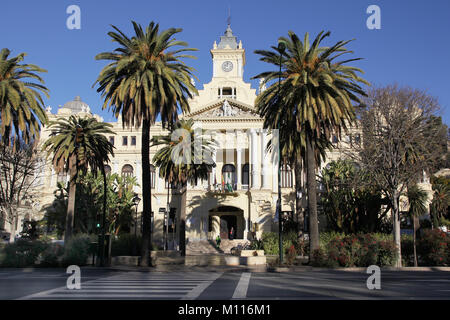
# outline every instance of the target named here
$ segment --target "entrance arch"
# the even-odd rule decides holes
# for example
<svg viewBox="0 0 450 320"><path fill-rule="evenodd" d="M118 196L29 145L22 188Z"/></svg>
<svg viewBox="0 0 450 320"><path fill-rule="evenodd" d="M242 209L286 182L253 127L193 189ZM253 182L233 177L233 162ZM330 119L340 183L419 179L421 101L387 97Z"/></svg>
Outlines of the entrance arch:
<svg viewBox="0 0 450 320"><path fill-rule="evenodd" d="M245 222L243 210L237 207L229 206L220 206L216 208L209 210L209 223L208 225L209 237L213 239L219 235L223 239L244 239Z"/></svg>

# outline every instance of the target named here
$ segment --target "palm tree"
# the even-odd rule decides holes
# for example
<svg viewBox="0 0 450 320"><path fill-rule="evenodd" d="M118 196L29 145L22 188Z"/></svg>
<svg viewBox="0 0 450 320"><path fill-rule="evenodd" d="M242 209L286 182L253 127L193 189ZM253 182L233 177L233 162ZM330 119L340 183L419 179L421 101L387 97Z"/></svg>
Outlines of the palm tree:
<svg viewBox="0 0 450 320"><path fill-rule="evenodd" d="M280 157L282 160L282 165L289 164L292 169L293 167L295 184L296 204L296 214L298 223L303 234L304 217L301 204L301 198L300 196L303 190L302 180L303 168L306 167L304 161L306 152L305 137L305 131L300 131L299 134L291 134L296 131L297 126L294 115L285 115L285 117L282 121L282 125L279 131ZM326 151L331 149L332 145L330 141L326 139L323 134L322 137L316 141L315 154L317 166L320 166L321 162L325 161ZM272 140L268 140L267 149L270 153L273 147ZM271 154L276 155L276 153Z"/></svg>
<svg viewBox="0 0 450 320"><path fill-rule="evenodd" d="M282 53L277 47L272 46L273 51L259 50L254 51L262 56L260 60L280 67L280 55L282 55L281 64L282 71L270 71L264 72L254 77L264 79L263 84L274 81L270 87L257 97L255 103L260 114L264 119L264 128L278 129L285 123L289 124L295 119L297 135L304 132L300 137L305 147L304 162L307 168L307 179L308 205L310 225L310 246L311 252L319 248L319 240L317 214L316 178L315 173L317 166L316 155L317 141L323 137L328 141L333 133L340 137L342 129L347 130L347 126L355 120L355 111L352 101L360 103L359 95L366 95L359 83L369 84L356 73L363 70L344 65L349 62L359 60L358 58L335 62L334 60L343 54L352 53L343 47L351 41L340 41L330 47L318 47L325 37L329 36L330 32L324 33L320 32L311 46L309 40L309 34L306 33L303 43L294 32L289 31L289 38L280 37L278 41L286 43L286 52ZM281 86L279 91L276 80L280 77L281 81Z"/></svg>
<svg viewBox="0 0 450 320"><path fill-rule="evenodd" d="M187 42L174 40L173 36L183 29L172 28L159 32L159 25L151 21L145 31L133 20L135 35L130 39L124 33L114 26L112 27L118 32L109 32L108 35L121 46L112 52L101 53L96 56L96 60L109 60L113 62L104 67L96 81L99 85L97 91L102 93L104 100L103 109L110 107L116 116L122 114L123 126L138 128L142 126L142 152L143 229L141 265L147 266L150 261L151 225L151 210L150 151L150 128L159 116L164 126L173 124L178 119L178 106L183 113L190 110L188 100L197 91L190 81L192 68L188 67L180 58L195 58L183 52L197 50L189 48L182 48L170 51L173 46L187 47Z"/></svg>
<svg viewBox="0 0 450 320"><path fill-rule="evenodd" d="M409 209L408 213L413 222L413 236L414 258L414 266L418 266L416 247L416 219L423 215L427 213L426 202L427 204L428 195L426 191L421 188L417 185L415 185L408 187L407 196L409 205Z"/></svg>
<svg viewBox="0 0 450 320"><path fill-rule="evenodd" d="M433 196L430 208L432 220L433 227L438 228L440 225L441 220L448 211L448 208L450 204L450 188L448 184L444 182L441 178L432 177L432 182Z"/></svg>
<svg viewBox="0 0 450 320"><path fill-rule="evenodd" d="M36 73L48 71L31 64L19 64L23 61L26 54L22 53L16 57L8 59L10 51L5 48L0 51L0 134L2 143L9 145L11 142L15 144L22 140L27 144L31 141L38 141L40 130L40 124L46 124L47 117L43 107L44 105L41 95L42 92L49 98L48 89L43 85L45 81ZM42 84L32 82L28 79L33 79L38 81Z"/></svg>
<svg viewBox="0 0 450 320"><path fill-rule="evenodd" d="M66 221L65 244L71 238L73 229L76 186L76 181L79 171L86 173L89 166L94 174L100 169L104 177L104 190L106 193L106 176L104 166L105 162L109 162L109 155L113 155L113 147L107 139L105 135L114 133L111 129L112 125L104 122L98 122L95 118L87 117L82 118L78 116L71 115L69 119L61 118L56 121L51 121L48 128L53 128L49 138L43 145L42 149L48 152L46 157L53 156L52 161L54 167L57 173L62 172L70 172L68 206L67 210ZM103 210L106 211L106 197L105 197Z"/></svg>
<svg viewBox="0 0 450 320"><path fill-rule="evenodd" d="M191 119L186 120L182 119L175 124L171 129L168 135L162 136L155 136L151 138L152 146L162 146L153 157L153 163L160 169L160 176L170 183L175 183L179 186L182 198L181 199L180 218L177 223L177 227L181 254L185 256L185 230L187 182L196 184L198 180L204 180L208 178L208 174L215 165L212 161L212 158L207 156L212 154L216 145L215 141L205 138L203 129L196 137L195 130L193 126L195 122ZM196 149L194 139L201 139L200 148Z"/></svg>

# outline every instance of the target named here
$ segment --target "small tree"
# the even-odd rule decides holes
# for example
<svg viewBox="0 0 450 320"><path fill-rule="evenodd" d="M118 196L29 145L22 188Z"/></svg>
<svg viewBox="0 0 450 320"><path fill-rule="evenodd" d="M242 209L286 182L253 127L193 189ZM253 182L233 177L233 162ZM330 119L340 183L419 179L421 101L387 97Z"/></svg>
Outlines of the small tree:
<svg viewBox="0 0 450 320"><path fill-rule="evenodd" d="M362 232L377 232L381 231L383 225L383 221L389 209L389 206L382 211L382 206L387 203L382 197L381 192L376 186L363 184L362 181L371 179L364 170L360 169L350 160L345 160L341 159L339 160L330 162L322 171L320 180L324 189L321 199L324 212L327 218L327 224L330 229L348 234Z"/></svg>
<svg viewBox="0 0 450 320"><path fill-rule="evenodd" d="M394 85L381 88L372 89L362 107L360 114L363 133L363 143L358 153L359 161L363 167L373 178L369 183L375 183L382 189L384 194L390 202L392 213L394 238L398 252L397 266L401 268L400 218L399 203L400 196L405 190L407 186L415 184L423 174L432 172L441 156L441 149L435 144L438 140L438 131L433 120L434 114L439 108L438 102L432 97L421 91L408 88L401 88Z"/></svg>
<svg viewBox="0 0 450 320"><path fill-rule="evenodd" d="M32 201L34 188L39 173L45 164L39 156L34 143L24 144L19 144L15 146L7 145L0 143L0 164L1 168L0 173L0 221L8 222L11 226L11 232L10 239L12 242L15 236L19 217L19 208L24 205L26 200Z"/></svg>

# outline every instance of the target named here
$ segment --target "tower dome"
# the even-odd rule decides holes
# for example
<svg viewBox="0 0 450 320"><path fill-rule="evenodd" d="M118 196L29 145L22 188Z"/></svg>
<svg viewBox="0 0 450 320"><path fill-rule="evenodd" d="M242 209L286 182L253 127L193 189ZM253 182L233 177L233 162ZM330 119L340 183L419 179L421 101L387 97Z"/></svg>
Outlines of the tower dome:
<svg viewBox="0 0 450 320"><path fill-rule="evenodd" d="M64 104L63 107L63 108L70 109L72 113L87 112L89 112L90 109L88 104L87 104L81 100L80 96L76 96L73 101L70 101Z"/></svg>

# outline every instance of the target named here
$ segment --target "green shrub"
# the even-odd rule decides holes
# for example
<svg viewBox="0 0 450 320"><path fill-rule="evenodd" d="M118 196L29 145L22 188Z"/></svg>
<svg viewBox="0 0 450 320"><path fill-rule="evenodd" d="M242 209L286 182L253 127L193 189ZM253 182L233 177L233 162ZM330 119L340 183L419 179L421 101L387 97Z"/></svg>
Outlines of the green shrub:
<svg viewBox="0 0 450 320"><path fill-rule="evenodd" d="M122 234L116 239L112 239L111 250L111 256L137 256L141 255L142 241L142 236L136 236L133 234Z"/></svg>
<svg viewBox="0 0 450 320"><path fill-rule="evenodd" d="M398 256L397 251L397 247L393 241L382 241L378 243L378 258L377 265L381 267L382 266L394 266Z"/></svg>
<svg viewBox="0 0 450 320"><path fill-rule="evenodd" d="M414 266L414 253L413 236L411 235L402 235L401 238L401 245L402 265L405 266ZM418 243L418 239L416 239L416 244Z"/></svg>
<svg viewBox="0 0 450 320"><path fill-rule="evenodd" d="M319 249L314 250L311 256L311 265L315 267L324 267L331 268L338 267L339 265L337 261L333 259L330 259L324 249L321 248Z"/></svg>
<svg viewBox="0 0 450 320"><path fill-rule="evenodd" d="M91 239L89 235L84 234L80 234L72 237L66 245L65 243L64 252L62 259L62 266L76 265L81 266L86 265L89 256Z"/></svg>
<svg viewBox="0 0 450 320"><path fill-rule="evenodd" d="M267 232L262 234L262 238L261 240L263 249L267 255L278 255L279 253L279 237L278 233L274 232ZM283 252L286 253L290 247L294 244L292 240L293 236L290 234L286 234L284 235L283 236Z"/></svg>
<svg viewBox="0 0 450 320"><path fill-rule="evenodd" d="M368 234L346 235L338 233L327 233L321 240L323 245L319 251L315 251L312 257L313 261L313 265L328 267L366 267L372 265L385 266L394 264L396 256L395 243L391 240L384 240L389 238L384 235L378 234Z"/></svg>
<svg viewBox="0 0 450 320"><path fill-rule="evenodd" d="M4 254L2 261L2 266L7 267L21 267L34 266L40 254L45 251L48 245L44 242L40 241L24 239L18 239L15 243L11 243L6 245L3 250Z"/></svg>
<svg viewBox="0 0 450 320"><path fill-rule="evenodd" d="M442 266L450 263L450 236L438 229L434 229L432 230L424 230L423 234L421 238L417 244L417 248L418 254L422 263L428 266Z"/></svg>
<svg viewBox="0 0 450 320"><path fill-rule="evenodd" d="M342 237L346 236L342 233L334 232L323 232L319 234L319 244L321 248L326 248L328 244L331 240L336 238L338 237Z"/></svg>
<svg viewBox="0 0 450 320"><path fill-rule="evenodd" d="M264 250L263 244L262 240L252 240L250 243L250 249L253 250Z"/></svg>
<svg viewBox="0 0 450 320"><path fill-rule="evenodd" d="M58 267L60 263L60 261L64 253L64 248L65 247L60 244L54 243L50 243L47 248L40 256L40 262L39 266L46 267Z"/></svg>

